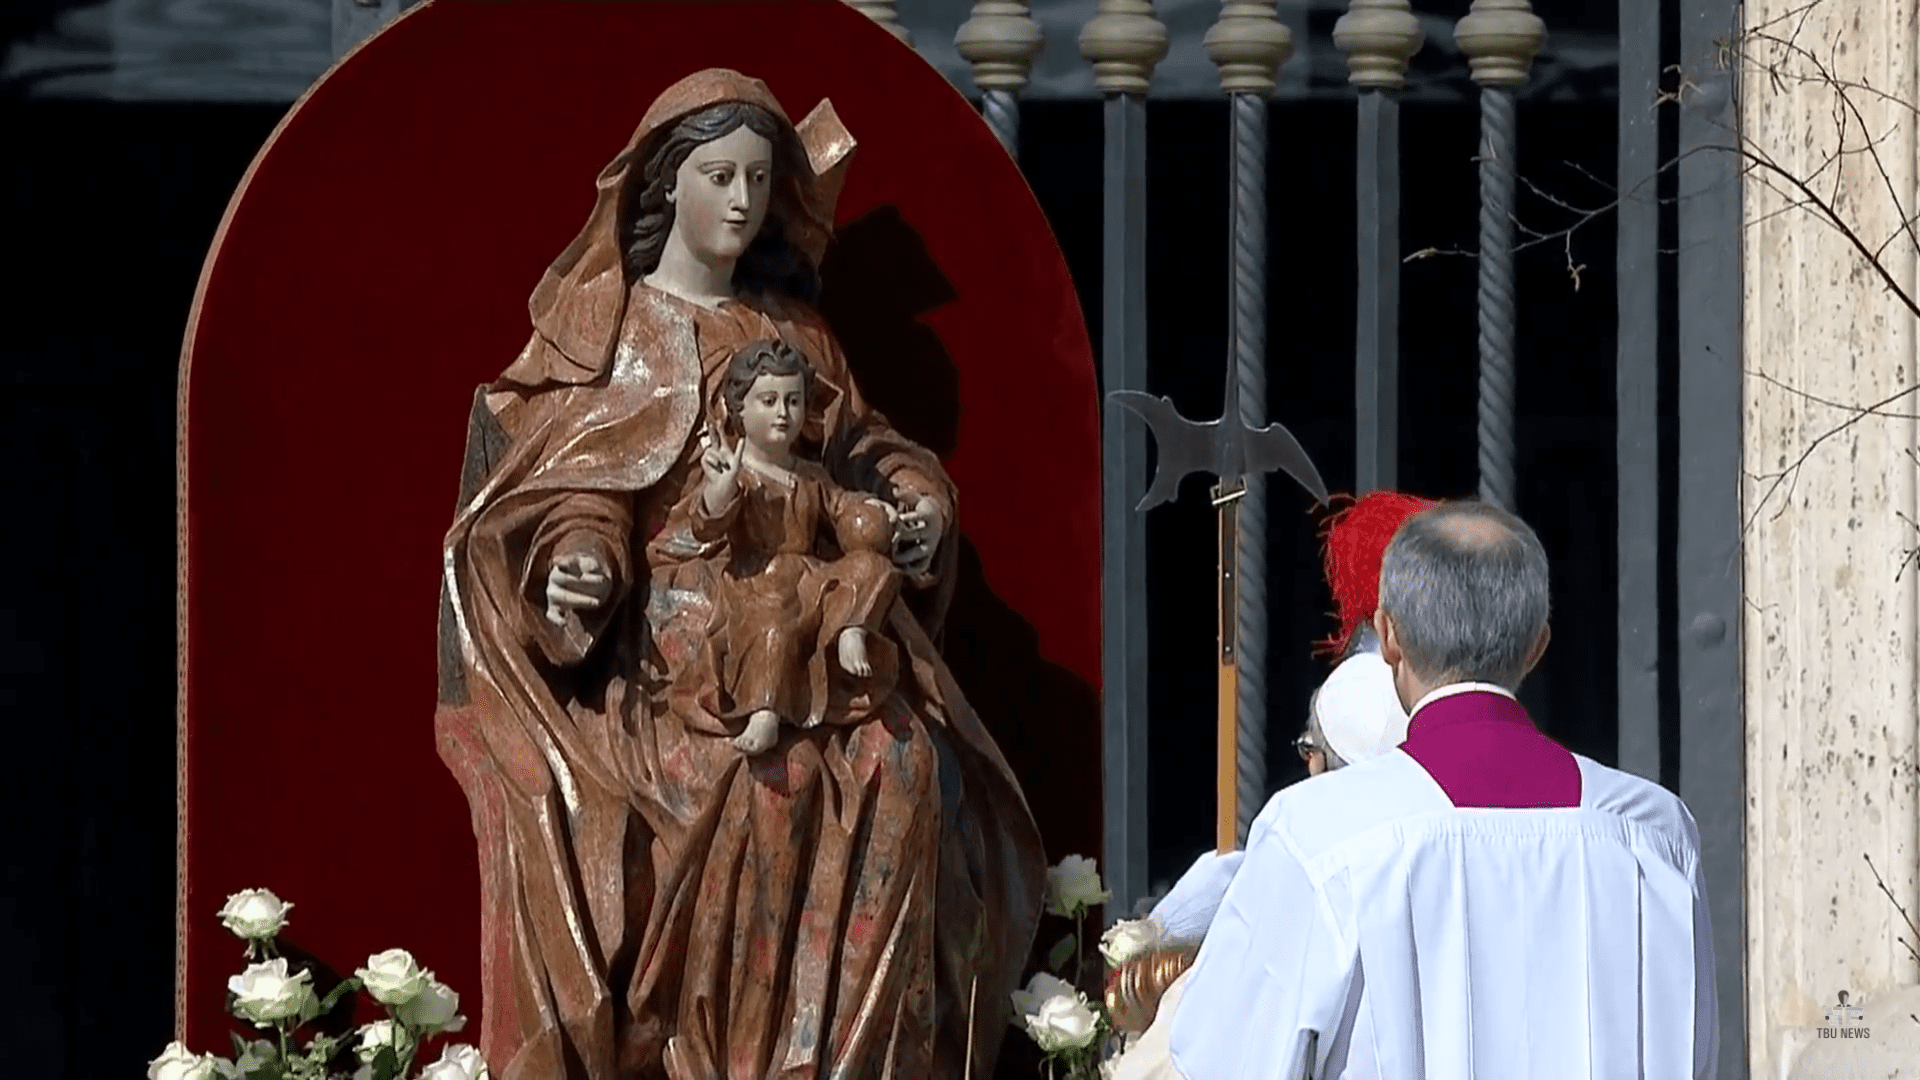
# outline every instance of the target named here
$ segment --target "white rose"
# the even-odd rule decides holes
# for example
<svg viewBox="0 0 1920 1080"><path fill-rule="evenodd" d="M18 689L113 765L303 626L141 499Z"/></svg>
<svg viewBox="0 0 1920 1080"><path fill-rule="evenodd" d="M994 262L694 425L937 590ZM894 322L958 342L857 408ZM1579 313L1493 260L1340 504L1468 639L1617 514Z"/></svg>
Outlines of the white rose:
<svg viewBox="0 0 1920 1080"><path fill-rule="evenodd" d="M1026 1026L1029 1033L1042 1050L1048 1053L1081 1049L1091 1044L1098 1036L1098 1020L1082 994L1055 996L1042 1002L1037 1012L1026 1017Z"/></svg>
<svg viewBox="0 0 1920 1080"><path fill-rule="evenodd" d="M393 1047L397 1056L401 1049L399 1044L401 1033L396 1023L392 1020L381 1020L364 1026L358 1030L359 1040L355 1047L356 1056L362 1063L370 1063L383 1047Z"/></svg>
<svg viewBox="0 0 1920 1080"><path fill-rule="evenodd" d="M1052 975L1042 972L1033 976L1025 990L1012 992L1011 998L1016 1014L1015 1023L1025 1029L1043 1051L1050 1053L1082 1048L1091 1044L1099 1034L1099 1023L1085 996L1070 984Z"/></svg>
<svg viewBox="0 0 1920 1080"><path fill-rule="evenodd" d="M1163 939L1163 933L1157 921L1149 916L1144 918L1119 921L1101 936L1099 947L1109 966L1116 968L1128 961L1160 947Z"/></svg>
<svg viewBox="0 0 1920 1080"><path fill-rule="evenodd" d="M424 989L407 1002L395 1007L394 1014L402 1023L425 1033L456 1032L465 1026L465 1017L456 1015L459 997L452 989L436 980L431 980Z"/></svg>
<svg viewBox="0 0 1920 1080"><path fill-rule="evenodd" d="M180 1080L227 1080L235 1075L231 1065L218 1057L210 1054L202 1057L182 1074Z"/></svg>
<svg viewBox="0 0 1920 1080"><path fill-rule="evenodd" d="M250 941L273 939L288 923L287 915L293 905L282 901L267 889L249 889L229 896L219 913L222 923L237 936Z"/></svg>
<svg viewBox="0 0 1920 1080"><path fill-rule="evenodd" d="M173 1041L168 1044L161 1055L152 1061L147 1072L148 1080L178 1080L185 1075L185 1070L198 1062L198 1056L193 1054L179 1041Z"/></svg>
<svg viewBox="0 0 1920 1080"><path fill-rule="evenodd" d="M149 1080L214 1080L233 1075L227 1062L212 1055L196 1055L187 1050L183 1043L175 1041L170 1043L159 1057L150 1062L147 1074Z"/></svg>
<svg viewBox="0 0 1920 1080"><path fill-rule="evenodd" d="M1068 855L1056 866L1047 870L1046 910L1053 915L1077 916L1087 908L1101 904L1110 899L1110 894L1103 888L1094 860L1078 855Z"/></svg>
<svg viewBox="0 0 1920 1080"><path fill-rule="evenodd" d="M1024 1017L1037 1013L1042 1003L1049 999L1064 995L1071 995L1077 992L1071 984L1049 973L1041 972L1034 975L1025 989L1013 991L1010 996L1016 1016L1013 1022L1018 1026L1024 1024Z"/></svg>
<svg viewBox="0 0 1920 1080"><path fill-rule="evenodd" d="M406 1003L423 991L431 980L432 972L421 969L407 950L391 949L368 957L367 966L356 971L369 994L382 1004L396 1006Z"/></svg>
<svg viewBox="0 0 1920 1080"><path fill-rule="evenodd" d="M287 959L277 958L271 961L250 965L244 972L228 979L228 988L236 997L233 1007L234 1014L261 1027L267 1027L278 1021L306 1016L310 1011L317 1012L318 1004L311 987L311 973L305 970L289 977Z"/></svg>
<svg viewBox="0 0 1920 1080"><path fill-rule="evenodd" d="M490 1080L488 1069L476 1048L464 1043L445 1047L440 1061L426 1067L421 1073L419 1080Z"/></svg>

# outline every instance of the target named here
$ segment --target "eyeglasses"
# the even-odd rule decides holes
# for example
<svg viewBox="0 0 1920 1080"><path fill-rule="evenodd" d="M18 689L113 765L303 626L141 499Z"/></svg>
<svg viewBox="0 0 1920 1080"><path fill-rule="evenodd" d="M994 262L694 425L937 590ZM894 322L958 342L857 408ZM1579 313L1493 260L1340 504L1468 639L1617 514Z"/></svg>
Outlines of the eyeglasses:
<svg viewBox="0 0 1920 1080"><path fill-rule="evenodd" d="M1293 746L1303 762L1308 760L1314 754L1323 753L1322 748L1314 741L1310 735L1304 733L1293 740Z"/></svg>

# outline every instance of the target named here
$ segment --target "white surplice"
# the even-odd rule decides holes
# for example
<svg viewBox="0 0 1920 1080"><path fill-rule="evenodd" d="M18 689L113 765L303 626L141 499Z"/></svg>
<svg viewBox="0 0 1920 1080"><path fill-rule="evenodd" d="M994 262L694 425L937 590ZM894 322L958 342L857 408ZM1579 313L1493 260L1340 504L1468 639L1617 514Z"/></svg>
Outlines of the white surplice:
<svg viewBox="0 0 1920 1080"><path fill-rule="evenodd" d="M1679 799L1657 785L1579 756L1580 806L1533 810L1456 808L1421 764L1397 750L1291 787L1275 796L1255 821L1240 865L1212 867L1214 880L1230 879L1171 1019L1171 1060L1185 1080L1298 1080L1302 1077L1401 1080L1561 1080L1706 1077L1716 1068L1718 1037L1712 950L1696 823Z"/></svg>

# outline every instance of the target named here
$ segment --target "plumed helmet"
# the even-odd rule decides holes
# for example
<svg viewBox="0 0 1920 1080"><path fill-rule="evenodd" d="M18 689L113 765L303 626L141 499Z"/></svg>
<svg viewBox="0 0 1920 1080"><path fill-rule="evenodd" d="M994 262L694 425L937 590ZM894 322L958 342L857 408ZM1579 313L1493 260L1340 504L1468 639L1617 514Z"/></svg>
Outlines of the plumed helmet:
<svg viewBox="0 0 1920 1080"><path fill-rule="evenodd" d="M1379 580L1386 549L1400 526L1415 514L1438 504L1434 501L1392 491L1373 491L1328 518L1323 531L1323 566L1335 603L1339 629L1334 636L1319 643L1319 653L1330 656L1344 656L1356 631L1370 621L1378 605Z"/></svg>

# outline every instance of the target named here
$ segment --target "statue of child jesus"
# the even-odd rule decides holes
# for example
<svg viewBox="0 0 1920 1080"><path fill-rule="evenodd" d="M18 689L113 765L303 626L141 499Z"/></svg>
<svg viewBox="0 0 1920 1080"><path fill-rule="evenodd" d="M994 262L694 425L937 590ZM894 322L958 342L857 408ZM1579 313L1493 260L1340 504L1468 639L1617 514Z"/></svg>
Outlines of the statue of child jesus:
<svg viewBox="0 0 1920 1080"><path fill-rule="evenodd" d="M876 497L837 486L822 466L794 453L806 419L813 367L796 349L776 340L743 346L732 358L725 382L726 429L718 439L709 431L701 461L705 481L691 496L687 512L694 538L706 544L725 540L724 605L716 649L721 684L732 704L730 716L746 716L746 727L733 741L743 753L758 754L774 746L781 721L809 729L825 720L828 704L828 649L842 671L862 681L875 674L867 638L888 615L900 583L891 557L897 513ZM839 554L823 553L823 539L831 539Z"/></svg>

